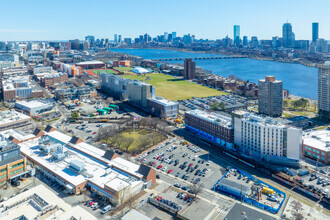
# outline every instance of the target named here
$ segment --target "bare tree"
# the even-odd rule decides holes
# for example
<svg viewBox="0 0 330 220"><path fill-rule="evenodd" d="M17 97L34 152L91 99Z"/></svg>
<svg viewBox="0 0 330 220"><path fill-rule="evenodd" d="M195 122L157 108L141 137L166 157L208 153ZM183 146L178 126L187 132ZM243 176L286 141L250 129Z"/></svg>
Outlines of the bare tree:
<svg viewBox="0 0 330 220"><path fill-rule="evenodd" d="M124 151L128 152L128 150L131 145L134 141L134 139L132 138L123 138L122 141L122 147L126 150Z"/></svg>
<svg viewBox="0 0 330 220"><path fill-rule="evenodd" d="M201 183L195 183L190 186L190 188L195 197L196 197L198 193L202 190L203 186L204 185L200 182Z"/></svg>
<svg viewBox="0 0 330 220"><path fill-rule="evenodd" d="M147 136L140 136L137 143L137 150L138 148L141 152L142 151L147 148L148 148L151 143L151 141L149 137Z"/></svg>

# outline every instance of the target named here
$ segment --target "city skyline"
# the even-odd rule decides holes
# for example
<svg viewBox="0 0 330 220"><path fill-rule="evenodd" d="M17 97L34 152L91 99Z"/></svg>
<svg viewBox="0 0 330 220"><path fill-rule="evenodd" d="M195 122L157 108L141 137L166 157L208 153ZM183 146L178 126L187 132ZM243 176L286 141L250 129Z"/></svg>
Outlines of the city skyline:
<svg viewBox="0 0 330 220"><path fill-rule="evenodd" d="M227 35L233 39L232 32L233 25L240 25L241 36L256 36L260 39L270 39L275 36L281 36L282 25L287 21L291 23L297 40L303 39L312 40L312 22L319 22L319 37L329 40L330 36L329 24L330 18L326 11L326 5L330 5L330 3L323 0L323 7L308 5L308 13L304 12L306 8L304 1L293 0L295 1L285 2L285 7L281 4L273 4L256 0L248 3L243 1L234 6L224 1L209 1L207 5L196 1L184 1L177 2L170 0L166 5L148 0L138 4L129 0L125 6L118 2L97 1L92 5L86 6L83 1L75 1L65 2L60 0L57 4L50 7L38 1L32 1L39 4L23 2L17 6L10 2L3 3L3 8L11 8L11 10L3 10L0 16L1 20L6 21L0 29L0 41L23 41L83 39L87 35L93 35L97 38L106 38L113 39L114 34L122 35L123 38L127 37L132 38L145 33L154 36L173 31L179 36L190 33L196 35L197 39L203 38L212 40L222 38ZM147 13L141 17L141 12ZM254 11L258 9L258 16ZM63 10L64 5L68 10ZM233 12L237 16L232 16Z"/></svg>

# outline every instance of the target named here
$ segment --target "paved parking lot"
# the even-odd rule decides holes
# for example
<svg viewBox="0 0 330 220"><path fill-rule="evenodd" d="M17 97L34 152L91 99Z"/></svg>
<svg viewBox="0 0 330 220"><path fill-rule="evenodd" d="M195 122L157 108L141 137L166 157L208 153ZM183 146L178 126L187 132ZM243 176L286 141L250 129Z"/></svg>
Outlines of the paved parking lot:
<svg viewBox="0 0 330 220"><path fill-rule="evenodd" d="M101 127L109 125L106 123L90 123L76 124L78 123L71 124L67 123L64 127L64 131L65 130L73 135L77 136L88 142L92 141L97 135L98 132Z"/></svg>
<svg viewBox="0 0 330 220"><path fill-rule="evenodd" d="M179 101L180 105L180 110L186 111L198 109L201 110L209 110L212 103L224 103L226 107L226 109L230 109L242 107L248 105L247 98L241 97L237 95L223 95L221 96L215 96L200 98L195 97L191 99Z"/></svg>
<svg viewBox="0 0 330 220"><path fill-rule="evenodd" d="M183 145L179 139L171 143L164 144L163 147L149 151L150 153L145 157L140 160L144 163L155 168L159 172L167 176L168 176L167 181L173 184L177 182L181 182L183 179L185 183L195 183L198 178L205 188L211 189L216 182L220 177L225 169L217 164L213 163L211 157L208 152L201 149L195 146L190 145L192 149L189 149L187 144ZM204 169L210 170L202 175ZM182 166L185 162L185 166L182 170ZM188 167L191 167L188 172ZM174 162L178 160L177 164ZM185 179L182 177L187 176ZM159 158L160 155L164 155L162 156ZM174 150L169 150L171 148ZM196 171L198 174L196 176Z"/></svg>
<svg viewBox="0 0 330 220"><path fill-rule="evenodd" d="M326 173L322 173L318 172L314 174L311 173L307 175L299 177L300 176L295 177L296 181L301 183L302 181L302 184L305 188L314 193L316 193L330 196L330 177L326 175L328 174Z"/></svg>

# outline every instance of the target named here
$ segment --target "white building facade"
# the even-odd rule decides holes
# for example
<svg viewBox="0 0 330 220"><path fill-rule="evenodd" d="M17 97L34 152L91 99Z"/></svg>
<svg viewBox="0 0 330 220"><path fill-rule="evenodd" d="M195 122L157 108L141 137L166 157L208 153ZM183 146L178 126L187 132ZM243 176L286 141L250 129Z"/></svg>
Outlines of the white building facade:
<svg viewBox="0 0 330 220"><path fill-rule="evenodd" d="M282 124L277 120L267 117L261 117L242 111L236 111L234 114L233 125L234 123L234 143L244 155L251 157L254 159L260 159L264 158L271 159L274 157L279 158L284 158L298 160L301 158L302 134L302 130L300 129Z"/></svg>

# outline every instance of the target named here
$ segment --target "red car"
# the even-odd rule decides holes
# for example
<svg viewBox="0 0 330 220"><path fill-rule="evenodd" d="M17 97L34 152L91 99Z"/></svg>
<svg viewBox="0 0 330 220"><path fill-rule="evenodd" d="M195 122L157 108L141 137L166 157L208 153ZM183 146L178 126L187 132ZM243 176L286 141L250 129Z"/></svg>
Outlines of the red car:
<svg viewBox="0 0 330 220"><path fill-rule="evenodd" d="M169 174L174 171L171 169L169 171L168 169L168 174Z"/></svg>
<svg viewBox="0 0 330 220"><path fill-rule="evenodd" d="M96 134L98 132L93 132L93 134Z"/></svg>
<svg viewBox="0 0 330 220"><path fill-rule="evenodd" d="M189 167L193 166L193 163L191 163L190 162Z"/></svg>
<svg viewBox="0 0 330 220"><path fill-rule="evenodd" d="M92 201L87 205L91 206L96 202Z"/></svg>
<svg viewBox="0 0 330 220"><path fill-rule="evenodd" d="M159 202L162 198L163 197L158 197L157 199Z"/></svg>
<svg viewBox="0 0 330 220"><path fill-rule="evenodd" d="M162 167L161 163L157 168L158 169L162 168Z"/></svg>
<svg viewBox="0 0 330 220"><path fill-rule="evenodd" d="M68 130L67 132L72 132L72 130Z"/></svg>
<svg viewBox="0 0 330 220"><path fill-rule="evenodd" d="M161 159L161 156L159 156L158 155L157 160Z"/></svg>
<svg viewBox="0 0 330 220"><path fill-rule="evenodd" d="M189 198L189 196L186 196L184 199L186 202Z"/></svg>

